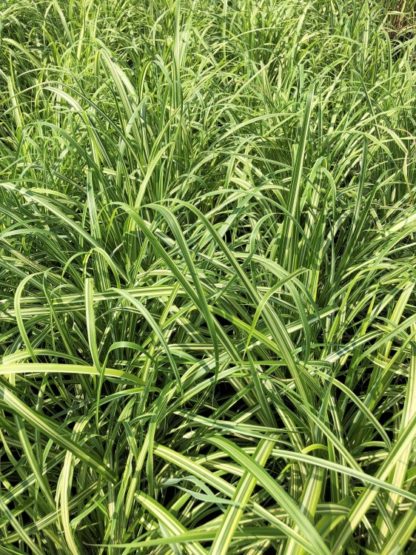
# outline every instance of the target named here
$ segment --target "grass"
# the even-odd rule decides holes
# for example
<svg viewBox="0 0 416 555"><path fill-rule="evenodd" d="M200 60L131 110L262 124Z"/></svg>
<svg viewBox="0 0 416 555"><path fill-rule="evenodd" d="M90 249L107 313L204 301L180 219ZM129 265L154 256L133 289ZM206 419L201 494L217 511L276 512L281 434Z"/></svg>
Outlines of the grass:
<svg viewBox="0 0 416 555"><path fill-rule="evenodd" d="M176 554L387 555L415 552L416 502L416 320L415 301L416 65L414 3L376 0L145 1L123 0L3 0L0 9L0 543L1 554Z"/></svg>

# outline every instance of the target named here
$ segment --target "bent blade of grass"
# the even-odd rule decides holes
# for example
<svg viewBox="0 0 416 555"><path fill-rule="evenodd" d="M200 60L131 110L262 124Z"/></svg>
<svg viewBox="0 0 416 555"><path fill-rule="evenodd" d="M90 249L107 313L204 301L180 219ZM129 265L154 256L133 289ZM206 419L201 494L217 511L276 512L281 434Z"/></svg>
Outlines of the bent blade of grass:
<svg viewBox="0 0 416 555"><path fill-rule="evenodd" d="M127 554L132 549L143 549L151 547L155 547L169 545L185 544L185 548L188 543L194 542L211 541L215 538L216 530L215 528L211 530L190 530L185 534L178 534L173 536L147 540L136 542L116 544L111 544L111 547L117 549L125 549ZM285 536L271 527L261 526L246 527L241 531L236 531L234 535L238 540L251 539L255 540L264 539L283 540ZM103 544L99 544L99 547L110 547L110 545Z"/></svg>
<svg viewBox="0 0 416 555"><path fill-rule="evenodd" d="M216 535L210 551L211 555L226 555L244 511L245 507L249 501L256 484L256 479L250 472L245 471L237 486L232 500L234 504L229 507L225 513ZM253 460L263 467L273 449L274 443L263 439L259 444L253 456Z"/></svg>
<svg viewBox="0 0 416 555"><path fill-rule="evenodd" d="M99 459L95 455L91 455L88 451L77 444L66 431L62 430L56 423L38 413L21 400L9 389L0 382L0 401L10 411L18 415L36 429L43 433L60 445L74 454L92 468L99 474L112 482L116 479L112 471L101 463Z"/></svg>
<svg viewBox="0 0 416 555"><path fill-rule="evenodd" d="M195 461L165 446L156 443L154 450L154 454L182 469L201 480L211 487L216 489L225 496L232 498L235 496L236 488L231 484L210 470L204 467L199 461ZM253 512L261 518L269 522L274 527L280 530L285 536L293 539L300 545L306 548L309 546L308 540L304 538L293 530L291 526L288 525L279 518L258 503L253 502Z"/></svg>
<svg viewBox="0 0 416 555"><path fill-rule="evenodd" d="M60 507L59 517L64 531L65 540L72 555L79 555L80 551L80 547L74 534L70 519L70 493L72 485L74 470L74 457L72 451L67 451L65 457L64 462L59 479L56 496ZM74 439L76 439L89 422L86 418L76 423L74 430Z"/></svg>
<svg viewBox="0 0 416 555"><path fill-rule="evenodd" d="M40 363L18 363L14 362L8 363L3 362L0 366L0 376L34 374L68 374L83 375L95 377L99 377L100 373L95 366L70 364ZM105 377L113 379L122 379L144 387L144 384L134 375L117 369L109 368L104 368L103 371Z"/></svg>
<svg viewBox="0 0 416 555"><path fill-rule="evenodd" d="M297 526L302 535L310 541L310 547L311 553L329 555L330 551L312 523L301 511L299 507L296 503L276 481L271 477L269 473L265 470L255 461L244 453L241 449L231 442L222 438L216 437L212 437L208 441L228 454L233 460L239 464L256 479L257 483L263 487L277 502L280 506L285 508L289 516Z"/></svg>
<svg viewBox="0 0 416 555"><path fill-rule="evenodd" d="M166 530L173 535L186 536L187 530L168 510L152 498L143 492L138 492L135 496L139 503L147 509L157 520L160 526L166 527ZM193 555L206 555L207 553L197 541L193 541L187 548ZM176 545L174 541L172 545Z"/></svg>

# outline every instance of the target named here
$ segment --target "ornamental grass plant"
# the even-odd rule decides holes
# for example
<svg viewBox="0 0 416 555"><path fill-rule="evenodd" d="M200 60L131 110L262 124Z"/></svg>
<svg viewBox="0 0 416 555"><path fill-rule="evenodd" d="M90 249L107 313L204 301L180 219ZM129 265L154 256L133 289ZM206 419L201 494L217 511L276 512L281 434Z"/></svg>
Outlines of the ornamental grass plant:
<svg viewBox="0 0 416 555"><path fill-rule="evenodd" d="M347 0L1 0L0 15L0 555L148 555L303 555L416 554L416 295L416 43L414 1Z"/></svg>

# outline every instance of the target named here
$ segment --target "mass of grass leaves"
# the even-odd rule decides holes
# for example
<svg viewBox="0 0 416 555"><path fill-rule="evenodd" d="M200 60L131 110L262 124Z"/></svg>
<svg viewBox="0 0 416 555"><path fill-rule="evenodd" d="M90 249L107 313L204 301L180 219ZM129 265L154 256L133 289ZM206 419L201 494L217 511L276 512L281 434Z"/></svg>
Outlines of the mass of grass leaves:
<svg viewBox="0 0 416 555"><path fill-rule="evenodd" d="M0 11L0 555L178 554L383 555L415 553L416 499L416 244L416 48L414 2L374 0L2 0Z"/></svg>

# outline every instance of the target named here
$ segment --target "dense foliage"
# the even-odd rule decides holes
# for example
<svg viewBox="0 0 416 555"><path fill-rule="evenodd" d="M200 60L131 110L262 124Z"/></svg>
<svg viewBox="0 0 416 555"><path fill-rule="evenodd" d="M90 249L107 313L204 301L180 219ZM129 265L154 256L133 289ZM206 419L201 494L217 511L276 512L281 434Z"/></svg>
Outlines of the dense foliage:
<svg viewBox="0 0 416 555"><path fill-rule="evenodd" d="M416 313L415 309L416 165L416 65L413 2L372 0L2 0L0 11L0 554L248 554L315 555L415 553L416 497Z"/></svg>

